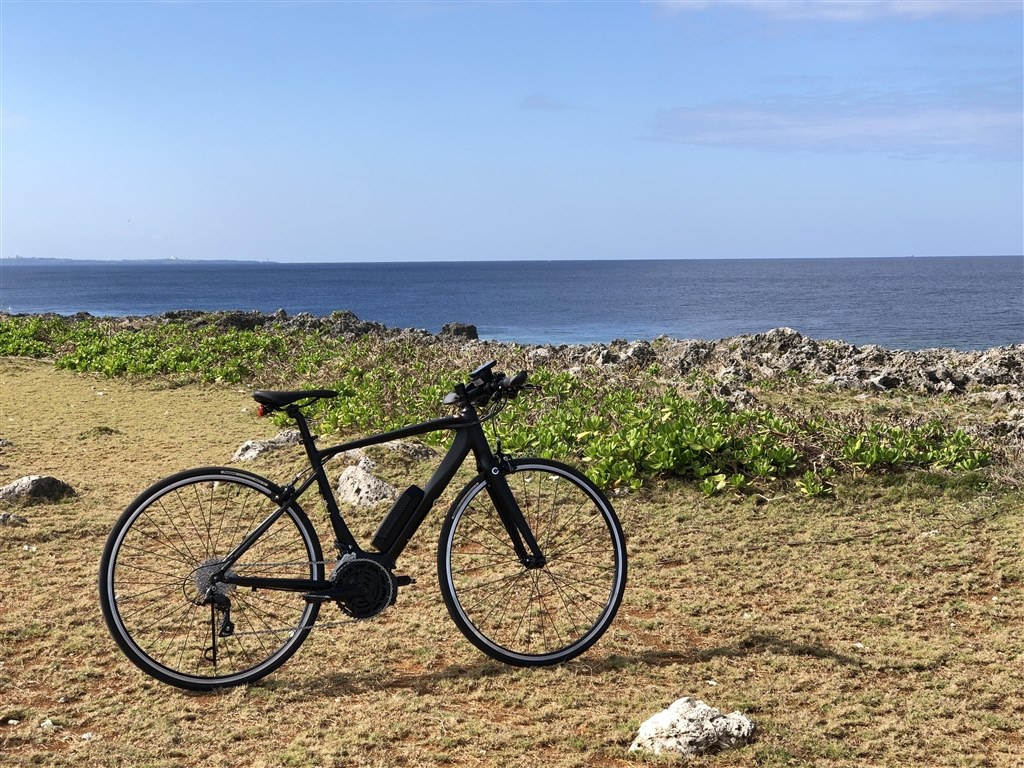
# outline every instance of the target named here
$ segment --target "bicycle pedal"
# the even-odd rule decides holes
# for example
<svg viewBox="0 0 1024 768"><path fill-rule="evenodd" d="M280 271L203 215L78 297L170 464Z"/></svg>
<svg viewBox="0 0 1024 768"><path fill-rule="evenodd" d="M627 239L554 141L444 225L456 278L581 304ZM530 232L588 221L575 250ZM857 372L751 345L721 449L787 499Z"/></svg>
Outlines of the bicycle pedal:
<svg viewBox="0 0 1024 768"><path fill-rule="evenodd" d="M329 602L335 598L329 593L306 593L301 596L308 602L311 603L322 603Z"/></svg>
<svg viewBox="0 0 1024 768"><path fill-rule="evenodd" d="M410 576L406 575L399 575L401 576L396 576L395 581L396 586L401 587L410 585L416 583L416 580Z"/></svg>

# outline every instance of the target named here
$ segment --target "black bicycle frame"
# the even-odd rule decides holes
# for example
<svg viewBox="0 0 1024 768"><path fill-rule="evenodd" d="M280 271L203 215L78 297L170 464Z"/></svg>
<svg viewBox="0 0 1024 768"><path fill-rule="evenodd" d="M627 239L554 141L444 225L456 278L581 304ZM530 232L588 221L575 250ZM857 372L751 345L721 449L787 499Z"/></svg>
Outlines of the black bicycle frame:
<svg viewBox="0 0 1024 768"><path fill-rule="evenodd" d="M544 557L504 477L513 468L491 450L478 415L472 406L464 405L459 415L435 419L344 443L321 450L317 448L305 417L297 407L291 405L284 411L295 420L312 470L312 475L297 487L290 484L274 499L280 506L259 524L224 560L211 581L258 589L327 593L334 586L331 581L318 580L242 576L229 572L233 565L314 482L325 503L336 538L336 546L341 556L351 554L379 561L389 569L393 569L399 556L470 453L474 454L478 471L484 478L488 491L521 562L528 567L536 568L545 565ZM424 488L423 496L390 547L382 552L366 552L361 548L343 519L324 467L325 462L343 452L442 430L452 430L456 433L452 444Z"/></svg>

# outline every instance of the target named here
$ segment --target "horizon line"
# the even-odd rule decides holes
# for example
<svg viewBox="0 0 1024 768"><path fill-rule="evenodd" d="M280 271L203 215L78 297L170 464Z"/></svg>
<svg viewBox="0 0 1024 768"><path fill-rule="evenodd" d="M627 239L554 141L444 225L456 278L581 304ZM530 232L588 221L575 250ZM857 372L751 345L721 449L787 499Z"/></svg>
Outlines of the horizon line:
<svg viewBox="0 0 1024 768"><path fill-rule="evenodd" d="M930 259L959 258L1024 258L1024 253L1018 254L960 254L956 255L920 254L877 256L748 256L726 257L684 257L604 258L570 257L562 258L482 259L393 259L358 261L332 260L302 261L222 257L210 258L147 257L131 258L62 257L8 256L0 255L0 262L34 262L100 264L189 264L218 263L289 265L308 265L437 264L524 263L581 262L632 262L675 261L770 261Z"/></svg>

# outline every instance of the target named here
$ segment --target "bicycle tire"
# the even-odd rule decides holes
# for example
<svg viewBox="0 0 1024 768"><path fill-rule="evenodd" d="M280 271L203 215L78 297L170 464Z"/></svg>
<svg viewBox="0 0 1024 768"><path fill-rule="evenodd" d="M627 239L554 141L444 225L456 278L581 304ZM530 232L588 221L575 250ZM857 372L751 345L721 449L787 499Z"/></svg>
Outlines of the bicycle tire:
<svg viewBox="0 0 1024 768"><path fill-rule="evenodd" d="M471 643L492 658L514 666L549 666L572 659L590 648L609 627L619 607L626 584L627 560L624 535L612 506L596 486L580 472L562 463L541 459L518 459L511 462L512 472L505 477L547 561L542 568L528 569L522 564L489 496L485 477L480 475L463 489L450 508L442 528L438 550L438 577L443 597L452 619Z"/></svg>
<svg viewBox="0 0 1024 768"><path fill-rule="evenodd" d="M281 489L258 475L234 469L211 467L185 471L161 480L142 493L125 509L108 537L100 562L99 595L104 619L113 638L129 660L153 678L188 690L207 690L250 683L274 671L295 652L307 636L319 612L319 603L305 601L299 593L218 586L230 602L234 634L220 638L216 621L224 616L211 605L200 605L214 567L251 531L280 505L274 499ZM323 579L322 551L317 535L303 510L293 502L231 569L238 575Z"/></svg>

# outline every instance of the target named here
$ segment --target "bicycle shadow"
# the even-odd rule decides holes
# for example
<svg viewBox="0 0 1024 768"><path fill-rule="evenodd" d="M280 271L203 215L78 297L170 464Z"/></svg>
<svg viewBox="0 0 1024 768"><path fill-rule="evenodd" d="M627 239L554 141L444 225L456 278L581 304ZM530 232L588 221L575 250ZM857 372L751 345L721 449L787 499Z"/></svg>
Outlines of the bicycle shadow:
<svg viewBox="0 0 1024 768"><path fill-rule="evenodd" d="M707 648L693 648L682 651L667 649L655 649L643 650L632 656L611 655L602 662L592 665L595 671L606 671L624 666L637 665L661 667L677 664L689 664L704 663L717 658L738 659L770 653L789 656L807 657L831 661L840 665L859 668L865 666L862 659L842 653L818 644L794 641L783 638L773 633L750 633L733 644Z"/></svg>
<svg viewBox="0 0 1024 768"><path fill-rule="evenodd" d="M821 645L790 640L771 633L750 633L733 644L707 648L694 648L683 650L659 649L641 649L629 654L614 652L597 657L592 653L555 668L534 668L533 672L543 674L553 670L566 670L579 675L603 674L638 667L661 668L676 665L696 665L720 658L740 659L769 653L818 659L849 667L863 668L863 659L843 654ZM374 691L405 690L421 695L435 693L449 681L482 680L520 675L532 671L506 665L490 659L483 659L474 663L455 663L432 670L408 672L378 667L329 673L307 681L299 687L280 678L256 683L273 688L288 689L291 695L298 693L314 698L326 696L346 696Z"/></svg>

